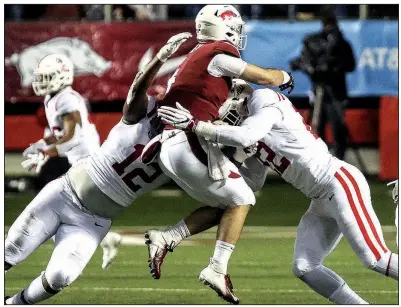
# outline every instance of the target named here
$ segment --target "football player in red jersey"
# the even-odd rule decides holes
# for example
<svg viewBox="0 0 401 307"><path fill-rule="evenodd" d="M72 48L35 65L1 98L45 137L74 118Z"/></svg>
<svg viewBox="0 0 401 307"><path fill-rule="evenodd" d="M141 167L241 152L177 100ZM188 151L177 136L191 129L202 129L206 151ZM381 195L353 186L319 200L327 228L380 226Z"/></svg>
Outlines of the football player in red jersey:
<svg viewBox="0 0 401 307"><path fill-rule="evenodd" d="M239 50L245 49L247 36L243 34L244 24L238 11L232 5L206 5L198 14L195 21L196 23L197 39L199 43L188 55L184 61L178 68L168 82L166 95L159 105L165 105L175 107L175 103L178 102L200 120L216 120L218 116L218 110L227 98L231 85L231 79L239 77L244 80L261 85L272 86L279 86L281 90L288 89L290 93L294 86L293 78L286 72L276 69L266 69L247 63L241 59Z"/></svg>
<svg viewBox="0 0 401 307"><path fill-rule="evenodd" d="M231 79L239 77L250 82L268 86L279 86L281 90L288 89L290 93L295 85L291 75L279 69L266 69L247 63L240 58L239 50L245 49L246 37L243 33L244 23L238 11L232 5L207 5L201 9L195 20L198 44L191 52L169 80L165 97L159 102L159 106L175 106L177 101L199 120L213 121L218 119L219 109L227 99L231 86ZM228 261L239 237L249 209L255 202L255 196L233 163L224 158L219 148L198 137L192 133L171 132L172 127L167 127L162 135L163 142L159 157L159 164L163 171L195 199L213 206L225 209L220 221L214 254L208 267L201 272L199 279L212 288L226 300L232 303L239 303L238 298L234 295L231 282L227 272ZM173 246L168 246L160 231L149 230L146 235L149 252L149 264L153 278L160 279L160 267L168 250L172 250ZM177 236L185 236L189 231L183 227ZM235 224L233 219L234 213L236 217Z"/></svg>

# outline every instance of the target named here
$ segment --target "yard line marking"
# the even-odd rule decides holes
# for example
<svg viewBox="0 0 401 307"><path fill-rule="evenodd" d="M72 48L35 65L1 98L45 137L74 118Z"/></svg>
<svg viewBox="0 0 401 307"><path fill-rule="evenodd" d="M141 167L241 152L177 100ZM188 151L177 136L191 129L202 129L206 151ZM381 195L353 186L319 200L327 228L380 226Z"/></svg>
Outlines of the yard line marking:
<svg viewBox="0 0 401 307"><path fill-rule="evenodd" d="M269 267L273 266L281 267L281 264L277 263L274 263L266 261L237 261L230 264L232 266L269 266ZM144 259L143 261L139 260L135 261L136 260L126 261L119 261L116 257L116 259L112 266L131 266L139 265L143 266L143 265L147 266L147 261ZM180 266L183 265L187 266L194 265L205 265L205 261L197 261L181 260L179 261L168 261L169 265L176 265ZM356 263L344 262L327 262L326 264L328 267L333 266L351 267L355 267ZM25 261L25 263L31 266L46 266L49 262ZM113 273L110 270L109 273ZM88 273L89 276L92 273ZM361 269L363 268L361 264ZM100 261L97 262L100 263Z"/></svg>
<svg viewBox="0 0 401 307"><path fill-rule="evenodd" d="M158 292L185 292L189 293L196 292L210 292L210 289L196 289L164 288L139 288L117 287L72 287L65 290L72 291L119 291ZM299 289L249 289L246 288L242 289L236 289L236 292L267 293L314 293L314 291L306 289L305 290ZM354 292L361 293L389 294L394 294L399 292L396 290L357 290ZM20 290L20 288L16 287L6 287L6 290Z"/></svg>

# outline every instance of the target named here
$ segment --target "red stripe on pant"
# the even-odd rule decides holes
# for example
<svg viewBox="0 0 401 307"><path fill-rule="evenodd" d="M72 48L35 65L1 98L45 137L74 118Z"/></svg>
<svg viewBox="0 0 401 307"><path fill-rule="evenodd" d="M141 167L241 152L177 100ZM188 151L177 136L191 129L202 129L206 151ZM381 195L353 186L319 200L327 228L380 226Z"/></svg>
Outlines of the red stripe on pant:
<svg viewBox="0 0 401 307"><path fill-rule="evenodd" d="M382 249L384 253L388 252L386 248L380 239L377 232L375 227L371 219L369 214L363 201L359 187L356 181L352 175L343 167L341 167L341 171L343 171L346 176L351 182L356 192L360 205L372 231L377 242Z"/></svg>
<svg viewBox="0 0 401 307"><path fill-rule="evenodd" d="M385 276L389 276L390 265L391 263L392 253L390 253L390 255L386 271Z"/></svg>
<svg viewBox="0 0 401 307"><path fill-rule="evenodd" d="M361 231L365 241L377 260L381 258L380 254L371 241L368 234L355 205L351 192L346 182L345 181L338 172L337 173L336 171L335 176L342 186L345 192L352 211L359 227Z"/></svg>

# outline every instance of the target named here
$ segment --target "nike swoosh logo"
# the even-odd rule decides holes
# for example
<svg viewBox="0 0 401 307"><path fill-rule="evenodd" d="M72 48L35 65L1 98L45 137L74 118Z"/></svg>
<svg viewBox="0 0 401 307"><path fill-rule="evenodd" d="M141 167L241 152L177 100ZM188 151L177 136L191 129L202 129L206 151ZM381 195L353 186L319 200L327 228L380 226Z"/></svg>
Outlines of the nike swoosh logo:
<svg viewBox="0 0 401 307"><path fill-rule="evenodd" d="M329 198L330 202L332 198L333 198L334 194L330 197Z"/></svg>
<svg viewBox="0 0 401 307"><path fill-rule="evenodd" d="M102 227L103 227L103 226L99 224L96 222L95 221L95 226Z"/></svg>

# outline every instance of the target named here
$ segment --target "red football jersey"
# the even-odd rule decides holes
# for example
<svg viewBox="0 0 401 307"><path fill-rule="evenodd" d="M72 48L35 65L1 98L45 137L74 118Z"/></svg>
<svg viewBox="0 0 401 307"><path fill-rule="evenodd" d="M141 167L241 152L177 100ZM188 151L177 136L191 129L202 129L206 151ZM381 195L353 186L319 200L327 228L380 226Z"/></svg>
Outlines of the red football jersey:
<svg viewBox="0 0 401 307"><path fill-rule="evenodd" d="M231 87L231 78L227 77L215 77L209 74L207 67L216 54L227 54L236 57L240 57L240 53L231 43L221 41L199 44L190 52L185 60L178 68L169 81L168 89L165 97L157 104L175 107L177 102L190 111L197 119L205 121L210 120L214 120L218 118L218 111L220 107L226 100Z"/></svg>

